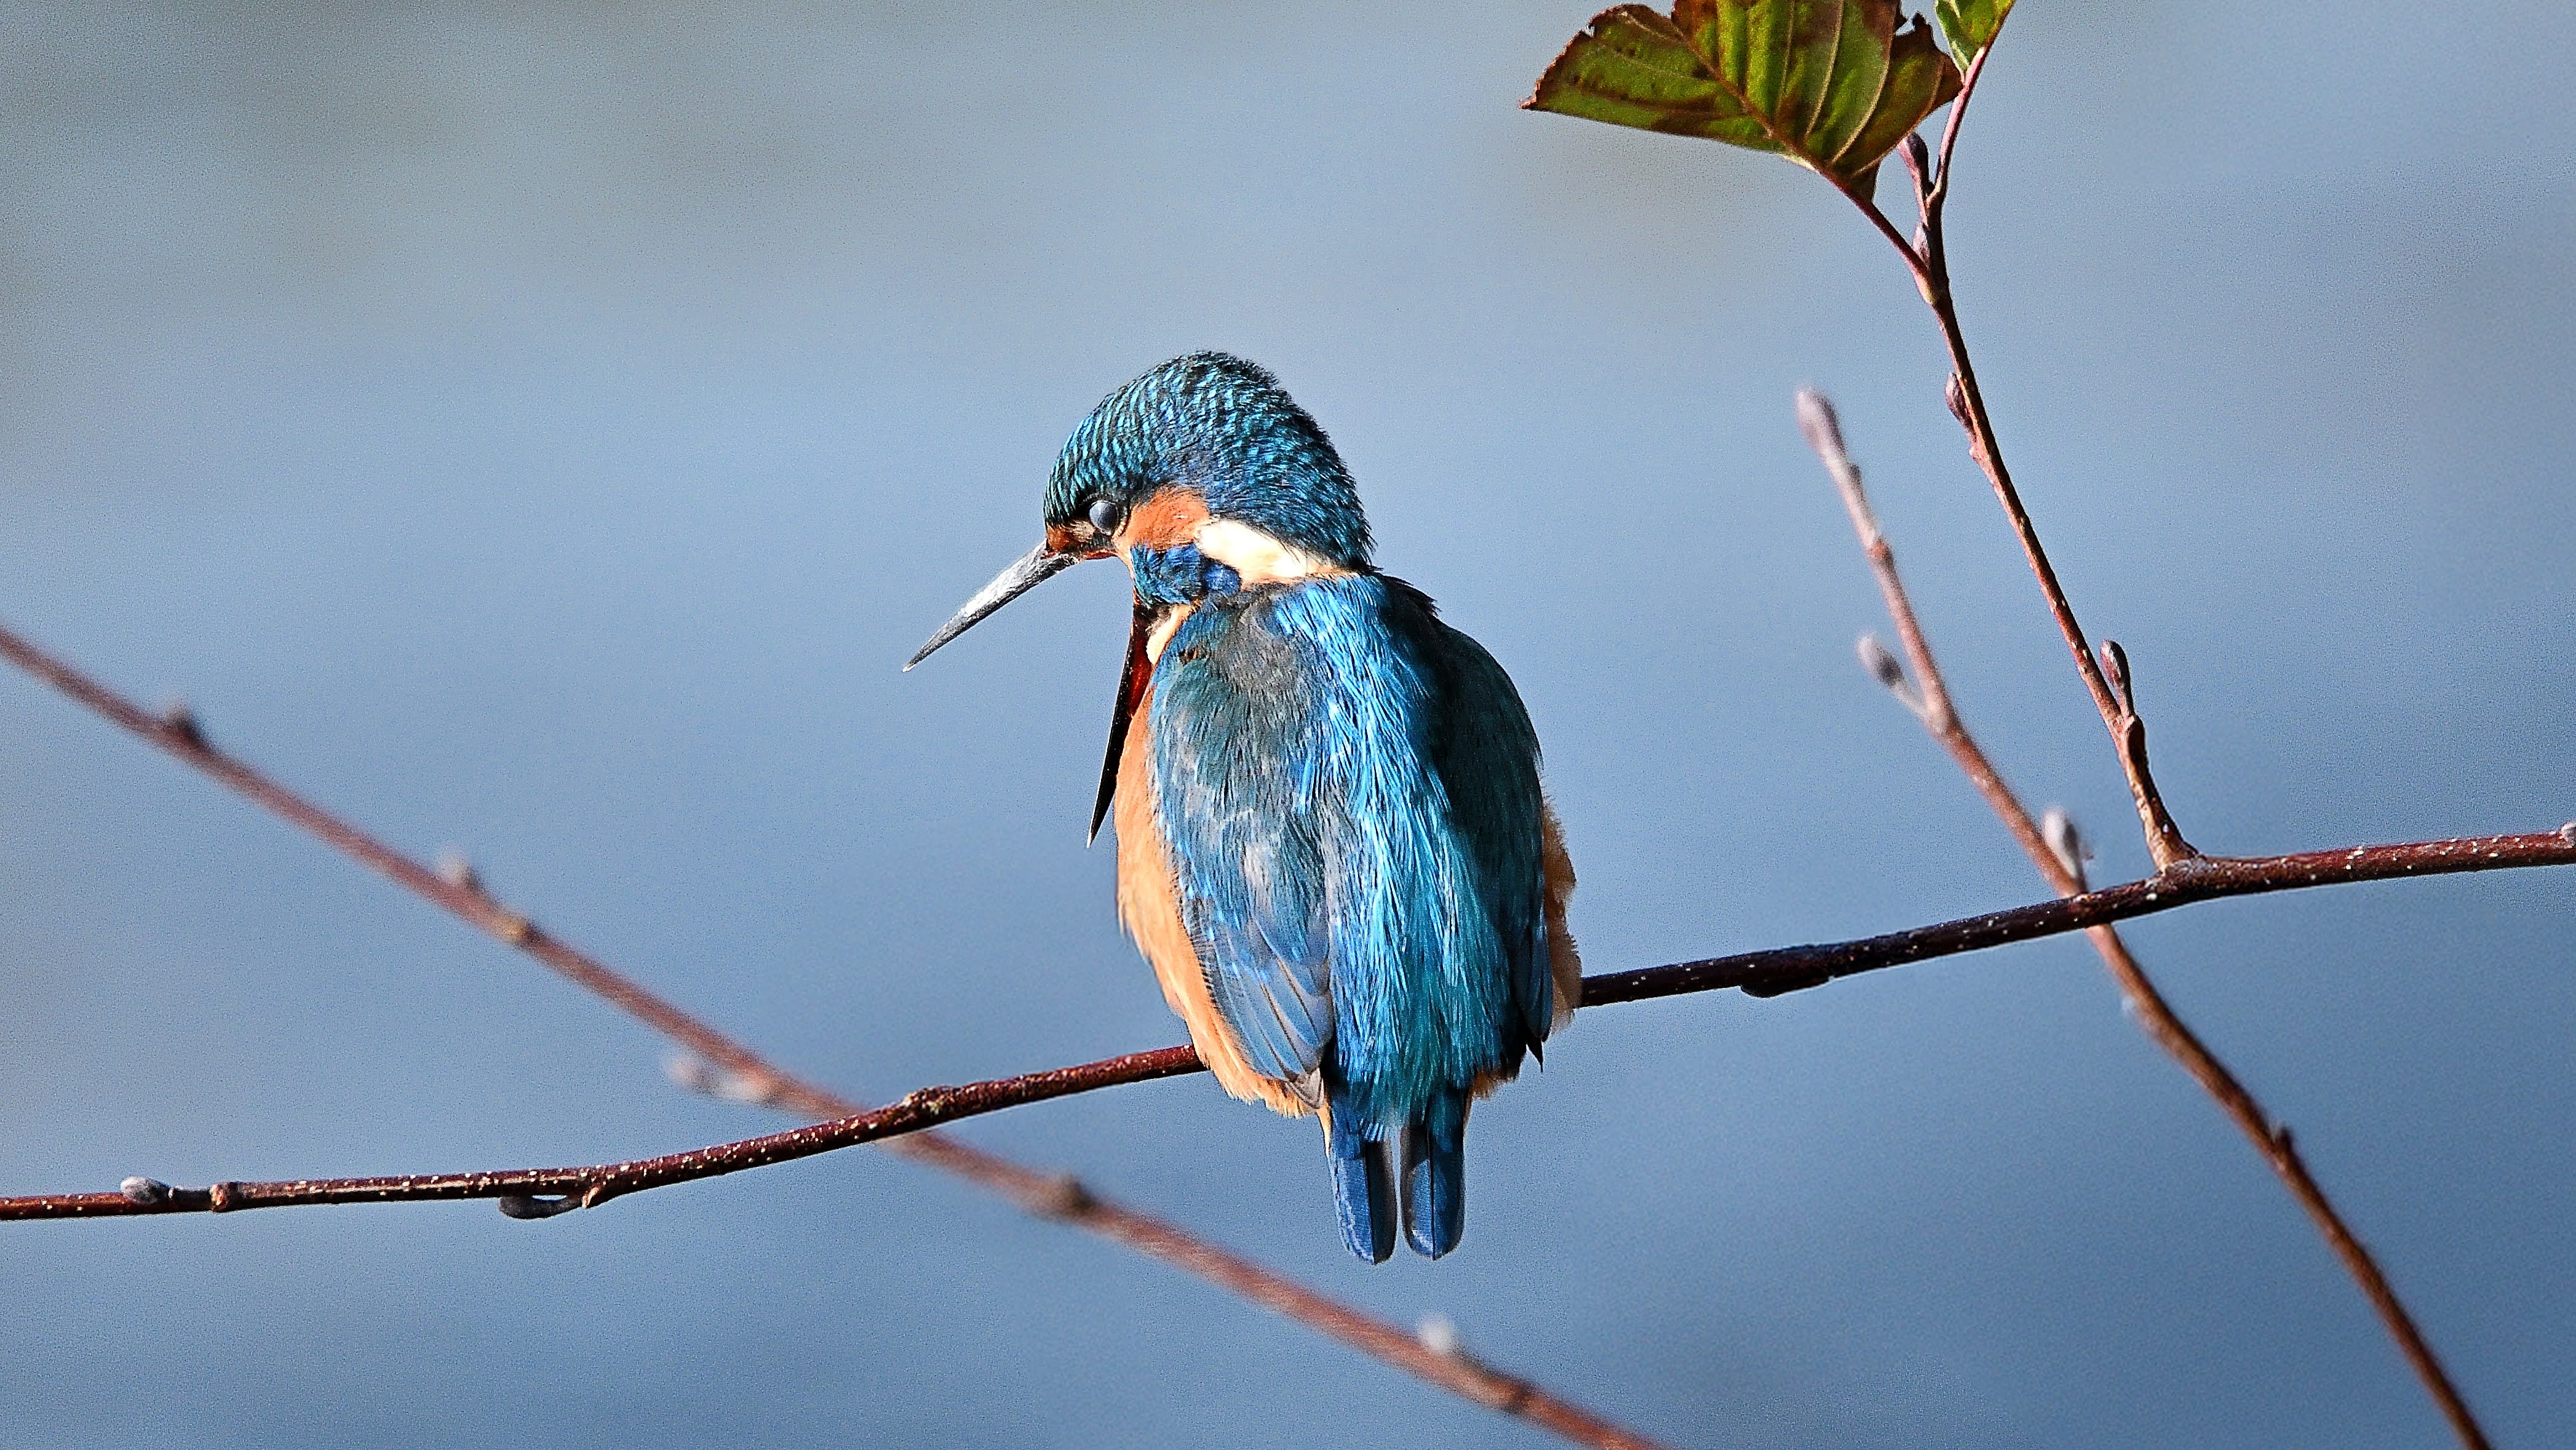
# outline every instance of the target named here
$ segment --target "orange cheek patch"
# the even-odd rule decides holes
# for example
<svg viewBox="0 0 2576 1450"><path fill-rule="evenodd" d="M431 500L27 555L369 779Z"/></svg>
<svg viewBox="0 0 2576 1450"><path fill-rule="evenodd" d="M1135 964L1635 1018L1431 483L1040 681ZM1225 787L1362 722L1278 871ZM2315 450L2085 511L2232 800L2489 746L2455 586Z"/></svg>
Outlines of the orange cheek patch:
<svg viewBox="0 0 2576 1450"><path fill-rule="evenodd" d="M1077 554L1084 559L1096 559L1110 557L1112 551L1104 548L1085 546L1077 536L1073 527L1068 525L1049 525L1045 532L1045 546L1051 552L1059 554Z"/></svg>
<svg viewBox="0 0 2576 1450"><path fill-rule="evenodd" d="M1198 529L1208 516L1203 497L1195 491L1183 488L1169 488L1156 493L1136 506L1117 537L1122 550L1138 546L1166 551L1192 541Z"/></svg>

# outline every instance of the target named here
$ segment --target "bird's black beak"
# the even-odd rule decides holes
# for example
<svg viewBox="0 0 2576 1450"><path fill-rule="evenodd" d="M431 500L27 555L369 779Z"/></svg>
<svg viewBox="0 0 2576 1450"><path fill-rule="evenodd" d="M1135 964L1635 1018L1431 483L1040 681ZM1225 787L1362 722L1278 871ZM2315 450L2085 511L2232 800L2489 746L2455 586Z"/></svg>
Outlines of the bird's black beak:
<svg viewBox="0 0 2576 1450"><path fill-rule="evenodd" d="M1105 757L1087 842L1095 840L1113 805L1125 747L1134 716L1150 684L1153 662L1148 651L1149 638L1159 612L1139 597L1134 604L1130 638L1116 698Z"/></svg>
<svg viewBox="0 0 2576 1450"><path fill-rule="evenodd" d="M1109 550L1089 555L1053 536L1005 569L965 604L903 667L908 671L950 641L1028 590L1088 557L1109 557ZM1129 727L1150 682L1153 665L1146 648L1158 611L1140 599L1135 604L1128 648L1114 705L1112 723L1090 829L1093 840L1111 810Z"/></svg>
<svg viewBox="0 0 2576 1450"><path fill-rule="evenodd" d="M1056 551L1049 543L1043 542L1004 570L974 596L907 661L903 668L908 671L951 640L1038 584L1082 560L1080 553Z"/></svg>

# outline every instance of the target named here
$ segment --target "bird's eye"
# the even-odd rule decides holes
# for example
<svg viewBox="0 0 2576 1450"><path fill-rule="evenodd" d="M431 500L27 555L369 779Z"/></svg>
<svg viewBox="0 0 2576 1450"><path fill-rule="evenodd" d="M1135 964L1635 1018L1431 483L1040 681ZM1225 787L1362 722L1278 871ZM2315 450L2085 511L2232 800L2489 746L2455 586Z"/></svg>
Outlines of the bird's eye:
<svg viewBox="0 0 2576 1450"><path fill-rule="evenodd" d="M1102 496L1092 502L1087 511L1087 518L1094 530L1103 535L1114 534L1123 519L1124 510L1115 500Z"/></svg>

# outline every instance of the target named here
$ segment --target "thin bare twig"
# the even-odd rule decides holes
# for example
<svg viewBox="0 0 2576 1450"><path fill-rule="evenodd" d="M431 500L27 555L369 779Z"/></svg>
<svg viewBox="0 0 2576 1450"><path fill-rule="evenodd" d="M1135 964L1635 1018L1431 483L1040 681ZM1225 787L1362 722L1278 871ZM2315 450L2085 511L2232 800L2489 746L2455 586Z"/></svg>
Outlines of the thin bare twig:
<svg viewBox="0 0 2576 1450"><path fill-rule="evenodd" d="M1953 368L1946 395L1950 409L1967 434L1972 459L1987 477L2075 661L2079 675L2114 742L2153 861L2161 871L2199 853L2181 834L2155 785L2148 762L2145 726L2137 711L2124 656L2116 658L2116 684L2083 631L2007 469L1961 328L1948 269L1944 220L1955 151L1965 111L1992 51L1991 44L1966 67L1936 154L1928 159L1917 136L1900 149L1912 180L1920 218L1915 238L1909 243L1869 196L1848 185L1838 187L1897 251L1935 317Z"/></svg>
<svg viewBox="0 0 2576 1450"><path fill-rule="evenodd" d="M1843 977L2080 930L2222 897L2440 874L2576 863L2576 824L2556 832L2426 841L2254 858L2195 858L2157 876L2083 894L1848 942L1780 948L1585 978L1584 1007L1732 988L1765 997L1811 988ZM0 1220L77 1218L327 1204L492 1198L514 1201L525 1217L590 1205L636 1192L809 1157L1027 1103L1201 1070L1191 1048L1173 1047L960 1087L921 1089L890 1108L776 1134L652 1158L585 1167L225 1184L202 1190L175 1189L149 1180L129 1180L123 1192L0 1199Z"/></svg>
<svg viewBox="0 0 2576 1450"><path fill-rule="evenodd" d="M1948 198L1951 163L1966 111L1982 77L1987 60L1994 53L1991 40L1963 71L1960 91L1951 103L1927 185L1920 185L1926 179L1917 176L1925 213L1922 219L1930 240L1937 240L1940 234L1940 213ZM1931 259L1933 248L1926 247L1927 259Z"/></svg>
<svg viewBox="0 0 2576 1450"><path fill-rule="evenodd" d="M2214 1098L2301 1205L2363 1292L2461 1441L2473 1450L2485 1450L2489 1442L2462 1396L2376 1261L2342 1217L2298 1154L2290 1128L2273 1120L2237 1077L2182 1021L2113 927L2105 924L2087 932L2143 1030ZM2086 891L2080 847L2067 827L2056 840L2008 786L1955 712L1942 672L1925 638L1889 546L1867 500L1859 470L1849 457L1830 401L1808 389L1797 397L1801 428L1836 484L1877 582L1912 673L1912 691L1898 696L1956 762L2048 882L2064 898ZM2126 661L2115 645L2105 644L2105 661L2126 705ZM1874 668L1882 682L1899 691L1907 682L1903 673Z"/></svg>
<svg viewBox="0 0 2576 1450"><path fill-rule="evenodd" d="M687 1049L723 1075L727 1095L820 1120L852 1120L868 1115L865 1106L791 1074L493 899L467 867L439 872L379 841L210 743L194 718L180 711L156 716L4 627L0 627L0 655L100 715L258 803L404 888L504 941ZM1655 1443L1472 1355L1441 1352L1394 1324L1351 1308L1153 1215L1100 1196L1074 1177L1032 1169L934 1131L880 1139L882 1148L964 1177L1039 1216L1072 1223L1200 1277L1348 1346L1480 1405L1530 1421L1574 1443L1609 1450L1654 1450ZM558 1211L530 1194L520 1194L518 1207L529 1217ZM155 1193L137 1179L136 1195L149 1200ZM173 1202L187 1199L187 1190L171 1190Z"/></svg>

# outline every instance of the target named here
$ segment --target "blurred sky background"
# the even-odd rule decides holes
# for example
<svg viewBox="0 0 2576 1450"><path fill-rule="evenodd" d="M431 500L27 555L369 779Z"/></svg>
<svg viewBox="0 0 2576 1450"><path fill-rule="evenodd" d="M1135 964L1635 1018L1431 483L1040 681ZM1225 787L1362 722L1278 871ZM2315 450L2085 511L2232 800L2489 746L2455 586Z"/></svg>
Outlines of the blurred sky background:
<svg viewBox="0 0 2576 1450"><path fill-rule="evenodd" d="M1103 392L1173 353L1222 346L1271 366L1343 447L1394 571L1419 582L1512 670L1533 712L1584 884L1574 917L1594 971L1887 929L2037 899L2043 887L1947 760L1852 660L1882 612L1841 510L1791 421L1796 385L1831 390L1966 714L2016 784L2088 825L2107 881L2146 864L2106 741L1941 400L1938 340L1893 256L1826 186L1774 159L1514 109L1589 7L1585 5L10 6L0 55L0 618L154 703L184 696L216 739L415 852L463 847L503 898L803 1072L870 1099L1177 1040L1111 909L1112 850L1081 845L1125 623L1122 570L1078 570L906 677L898 661L1036 532L1038 491L1062 437ZM1959 296L2011 460L2085 621L2135 660L2162 783L2194 842L2237 853L2554 826L2573 815L2576 205L2561 6L2027 2L2007 32L1962 150L1952 232ZM2446 1434L2360 1297L2254 1153L2128 1021L2088 948L2071 937L1757 1003L1731 993L1585 1013L1536 1073L1477 1114L1464 1250L1368 1270L1340 1248L1313 1130L1226 1100L1201 1077L978 1120L962 1136L1090 1180L1401 1323L1448 1314L1474 1351L1684 1446L2436 1445ZM524 1225L477 1204L10 1227L0 1237L0 1444L1539 1445L1543 1439L1183 1276L884 1156L853 1152ZM0 1189L593 1162L747 1135L778 1119L674 1091L646 1031L13 673L0 676ZM2506 1445L2563 1441L2576 1423L2576 877L2522 872L2217 904L2137 924L2132 938L2182 1010L2282 1116Z"/></svg>

